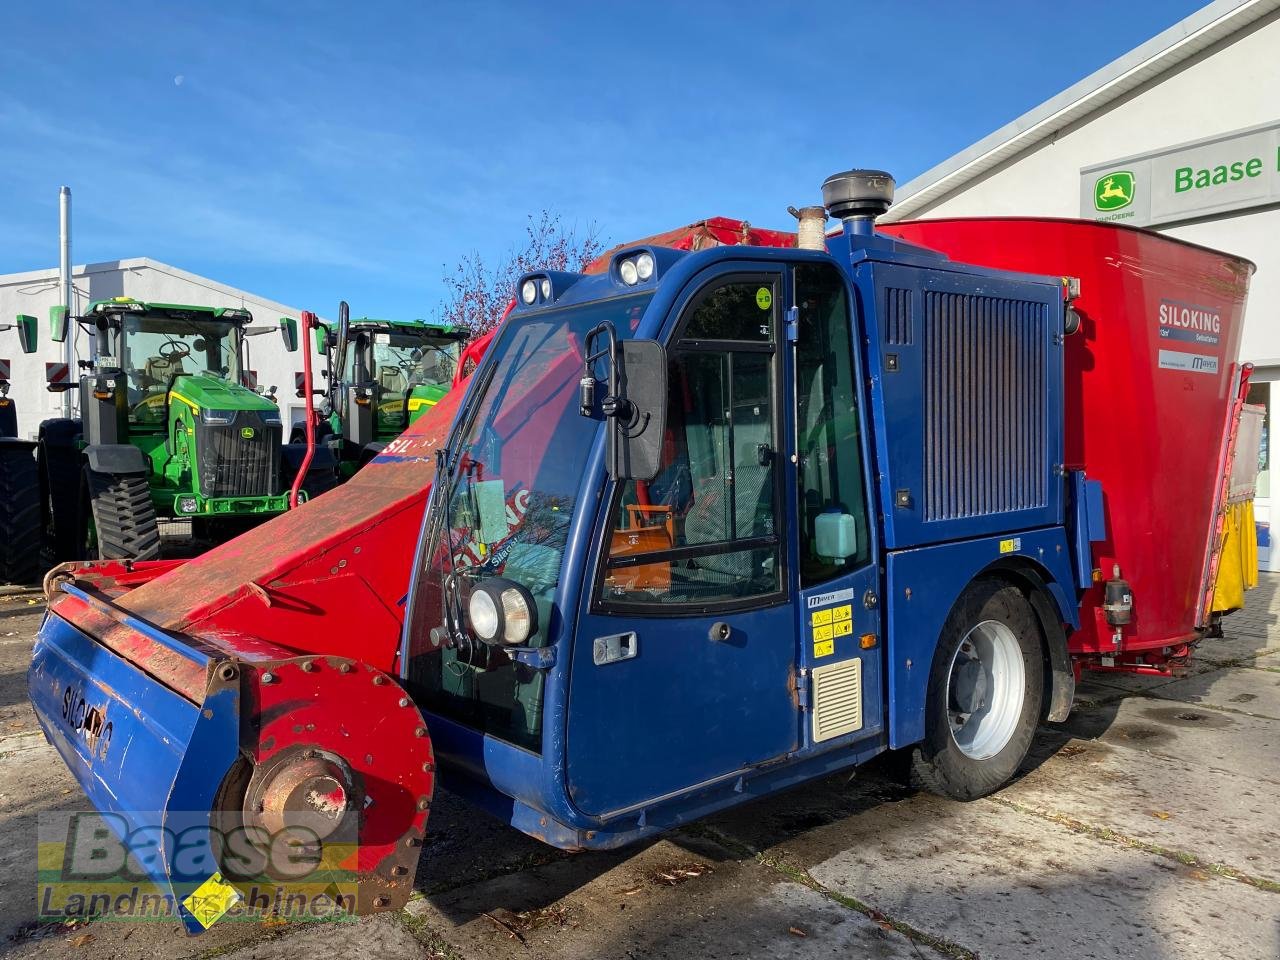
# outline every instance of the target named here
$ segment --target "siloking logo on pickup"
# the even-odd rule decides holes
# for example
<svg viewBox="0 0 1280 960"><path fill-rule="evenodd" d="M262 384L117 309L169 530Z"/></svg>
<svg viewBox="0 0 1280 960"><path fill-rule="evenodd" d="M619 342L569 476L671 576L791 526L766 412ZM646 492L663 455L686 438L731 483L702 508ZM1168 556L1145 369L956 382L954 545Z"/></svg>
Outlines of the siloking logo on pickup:
<svg viewBox="0 0 1280 960"><path fill-rule="evenodd" d="M1157 315L1159 335L1162 342L1169 342L1170 349L1158 350L1158 366L1163 369L1212 374L1217 374L1220 368L1219 357L1211 353L1193 352L1196 347L1218 350L1221 341L1222 323L1220 311L1214 308L1164 298L1160 302Z"/></svg>

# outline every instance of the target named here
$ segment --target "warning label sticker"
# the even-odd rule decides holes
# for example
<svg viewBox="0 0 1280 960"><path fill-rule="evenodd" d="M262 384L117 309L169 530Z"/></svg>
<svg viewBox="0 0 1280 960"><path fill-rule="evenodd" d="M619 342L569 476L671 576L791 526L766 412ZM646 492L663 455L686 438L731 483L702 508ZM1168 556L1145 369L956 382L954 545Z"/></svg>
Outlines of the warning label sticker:
<svg viewBox="0 0 1280 960"><path fill-rule="evenodd" d="M833 654L835 649L834 644L835 638L853 635L852 604L846 604L832 608L811 611L810 624L815 658Z"/></svg>

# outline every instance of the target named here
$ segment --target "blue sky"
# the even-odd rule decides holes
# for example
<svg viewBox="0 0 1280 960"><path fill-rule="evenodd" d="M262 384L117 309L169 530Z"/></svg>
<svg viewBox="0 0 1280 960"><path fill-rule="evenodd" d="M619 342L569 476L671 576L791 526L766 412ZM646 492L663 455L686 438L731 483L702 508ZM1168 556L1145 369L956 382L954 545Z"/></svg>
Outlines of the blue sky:
<svg viewBox="0 0 1280 960"><path fill-rule="evenodd" d="M614 244L712 215L741 216L760 226L788 227L787 206L817 202L823 177L851 166L883 167L903 183L1196 10L1192 0L1037 2L641 3L255 3L14 3L0 17L10 40L0 66L0 274L57 263L57 188L72 186L76 263L145 255L326 316L345 297L356 315L430 316L443 294L441 276L469 250L495 260L521 239L526 215L549 209Z"/></svg>

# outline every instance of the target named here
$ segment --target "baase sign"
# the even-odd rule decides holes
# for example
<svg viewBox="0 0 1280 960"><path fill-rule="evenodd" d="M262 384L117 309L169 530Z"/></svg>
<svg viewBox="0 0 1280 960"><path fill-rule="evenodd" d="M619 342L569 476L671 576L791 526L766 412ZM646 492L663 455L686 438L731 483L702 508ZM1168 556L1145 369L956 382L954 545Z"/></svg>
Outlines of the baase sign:
<svg viewBox="0 0 1280 960"><path fill-rule="evenodd" d="M1280 121L1112 162L1082 167L1080 185L1081 217L1143 226L1174 222L1223 212L1280 202Z"/></svg>

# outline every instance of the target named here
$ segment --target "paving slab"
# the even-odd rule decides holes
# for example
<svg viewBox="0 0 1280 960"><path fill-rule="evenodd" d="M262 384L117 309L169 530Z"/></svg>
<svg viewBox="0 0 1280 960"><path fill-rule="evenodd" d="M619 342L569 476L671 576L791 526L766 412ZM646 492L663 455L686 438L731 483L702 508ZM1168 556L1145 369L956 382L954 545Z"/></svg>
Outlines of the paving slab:
<svg viewBox="0 0 1280 960"><path fill-rule="evenodd" d="M1244 627L1237 629L1228 622L1224 626L1224 638L1205 638L1196 646L1193 662L1205 662L1216 663L1245 661L1280 652L1280 626L1272 627L1269 633L1257 633L1243 632L1250 628Z"/></svg>
<svg viewBox="0 0 1280 960"><path fill-rule="evenodd" d="M1048 818L1078 822L1082 828L1111 831L1167 851L1193 855L1201 864L1221 864L1254 877L1280 883L1280 813L1277 809L1275 784L1239 774L1210 769L1180 757L1169 757L1103 743L1071 740L997 795L1000 801L1012 803Z"/></svg>
<svg viewBox="0 0 1280 960"><path fill-rule="evenodd" d="M822 958L830 957L919 958L921 950L901 934L753 860L738 862L714 845L667 841L633 851L627 857L580 856L411 903L408 912L431 939L443 940L459 955L492 958L549 957L588 960L623 958L753 957Z"/></svg>
<svg viewBox="0 0 1280 960"><path fill-rule="evenodd" d="M1130 697L1109 703L1075 708L1066 722L1052 726L1058 735L1103 743L1165 757L1179 758L1203 768L1237 774L1242 777L1280 785L1280 721L1223 711L1193 704L1152 697Z"/></svg>
<svg viewBox="0 0 1280 960"><path fill-rule="evenodd" d="M1244 667L1231 667L1172 682L1150 691L1151 696L1239 712L1280 721L1280 674L1263 669Z"/></svg>
<svg viewBox="0 0 1280 960"><path fill-rule="evenodd" d="M1080 835L987 800L964 805L923 797L909 803L883 807L855 824L837 823L812 832L788 848L786 855L807 867L813 878L826 887L870 903L886 914L925 930L946 930L947 938L980 954L986 960L1032 956L1076 960L1115 957L1145 957L1173 960L1208 957L1255 960L1280 956L1280 902L1277 895L1111 842Z"/></svg>

